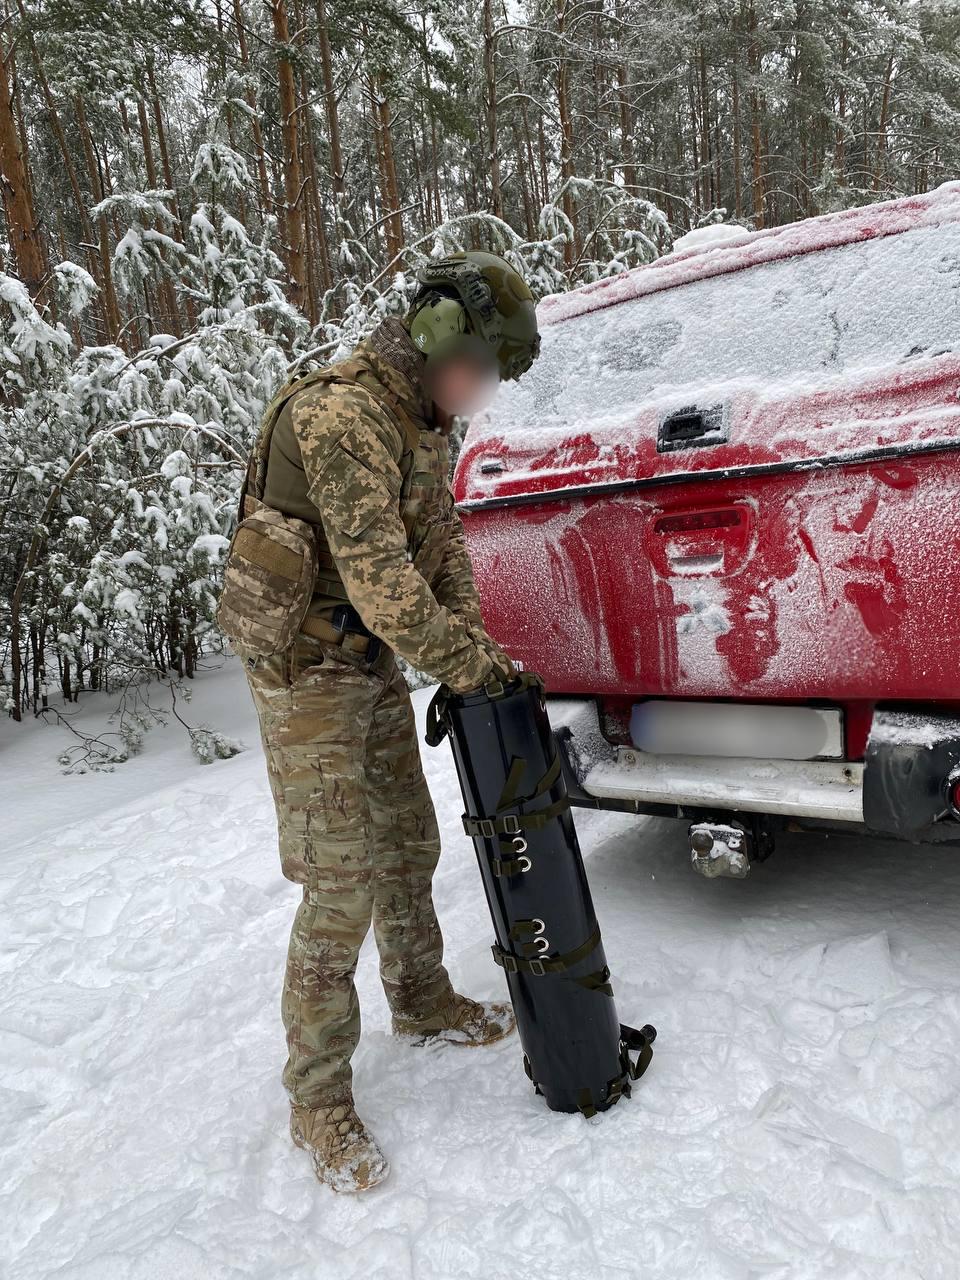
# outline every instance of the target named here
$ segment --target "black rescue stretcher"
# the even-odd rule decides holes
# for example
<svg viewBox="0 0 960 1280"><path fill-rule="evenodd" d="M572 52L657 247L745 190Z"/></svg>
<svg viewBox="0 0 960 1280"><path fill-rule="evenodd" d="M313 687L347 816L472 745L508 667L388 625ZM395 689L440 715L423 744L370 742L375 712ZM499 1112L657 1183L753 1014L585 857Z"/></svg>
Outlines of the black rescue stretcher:
<svg viewBox="0 0 960 1280"><path fill-rule="evenodd" d="M619 1022L599 929L561 771L561 762L545 708L542 680L532 673L525 673L506 684L495 682L464 696L441 687L428 707L426 740L431 746L450 738L464 802L463 826L473 839L497 941L492 948L494 959L505 971L529 1078L552 1110L590 1115L616 1104L649 1065L656 1032L652 1025L636 1030Z"/></svg>

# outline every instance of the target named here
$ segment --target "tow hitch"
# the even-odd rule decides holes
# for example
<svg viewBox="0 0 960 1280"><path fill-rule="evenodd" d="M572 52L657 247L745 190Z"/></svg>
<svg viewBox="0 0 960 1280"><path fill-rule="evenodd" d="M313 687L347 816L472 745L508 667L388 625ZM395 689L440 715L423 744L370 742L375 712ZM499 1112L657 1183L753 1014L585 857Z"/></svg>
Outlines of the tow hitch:
<svg viewBox="0 0 960 1280"><path fill-rule="evenodd" d="M765 860L774 850L774 840L772 828L761 816L751 820L749 827L738 821L723 822L710 820L692 824L689 829L691 862L694 870L708 878L722 877L745 878L754 862Z"/></svg>

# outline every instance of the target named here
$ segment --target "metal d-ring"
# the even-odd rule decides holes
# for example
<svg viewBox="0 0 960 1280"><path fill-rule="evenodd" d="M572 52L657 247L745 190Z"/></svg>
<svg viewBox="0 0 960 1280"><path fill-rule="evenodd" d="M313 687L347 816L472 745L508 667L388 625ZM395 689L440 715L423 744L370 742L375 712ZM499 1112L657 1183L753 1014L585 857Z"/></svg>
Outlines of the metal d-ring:
<svg viewBox="0 0 960 1280"><path fill-rule="evenodd" d="M542 935L545 931L545 923L543 919L535 917L529 922L534 925L539 925L539 928L534 929L534 935Z"/></svg>
<svg viewBox="0 0 960 1280"><path fill-rule="evenodd" d="M536 937L534 942L540 953L542 955L549 951L550 947L549 940L545 937Z"/></svg>
<svg viewBox="0 0 960 1280"><path fill-rule="evenodd" d="M525 852L528 846L528 843L522 835L517 835L512 838L512 842L515 852L519 854Z"/></svg>
<svg viewBox="0 0 960 1280"><path fill-rule="evenodd" d="M526 873L531 869L532 863L530 857L521 854L518 860L521 865L521 873Z"/></svg>

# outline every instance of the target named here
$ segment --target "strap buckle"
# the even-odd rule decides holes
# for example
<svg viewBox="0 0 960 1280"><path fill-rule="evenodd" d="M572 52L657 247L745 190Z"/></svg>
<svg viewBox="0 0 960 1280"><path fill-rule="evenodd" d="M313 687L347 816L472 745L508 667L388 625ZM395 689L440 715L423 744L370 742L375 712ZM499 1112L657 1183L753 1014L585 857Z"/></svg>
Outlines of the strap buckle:
<svg viewBox="0 0 960 1280"><path fill-rule="evenodd" d="M545 976L546 972L544 960L539 958L532 958L527 961L527 965L530 973L535 976Z"/></svg>
<svg viewBox="0 0 960 1280"><path fill-rule="evenodd" d="M522 830L518 815L510 814L503 816L500 820L503 832L510 834L519 834Z"/></svg>
<svg viewBox="0 0 960 1280"><path fill-rule="evenodd" d="M495 962L503 968L506 973L517 973L519 968L517 957L499 947L496 943L491 948Z"/></svg>

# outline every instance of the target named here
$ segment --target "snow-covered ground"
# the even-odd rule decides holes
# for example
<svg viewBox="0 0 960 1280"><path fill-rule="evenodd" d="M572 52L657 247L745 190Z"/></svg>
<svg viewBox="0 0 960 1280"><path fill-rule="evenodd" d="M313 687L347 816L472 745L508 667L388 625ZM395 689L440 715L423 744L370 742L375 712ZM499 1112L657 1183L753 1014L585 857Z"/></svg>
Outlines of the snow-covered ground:
<svg viewBox="0 0 960 1280"><path fill-rule="evenodd" d="M233 664L199 678L187 716L244 739L248 752L202 768L177 724L152 732L141 755L111 774L62 777L54 759L68 738L54 725L0 726L0 1274L7 1280L224 1280L238 1276L270 1280L515 1280L748 1280L955 1280L960 1273L960 937L960 861L953 850L794 835L746 882L704 882L687 867L682 824L580 813L578 824L623 1020L658 1025L655 1061L632 1099L593 1121L550 1113L527 1084L516 1038L485 1051L404 1048L392 1042L370 940L359 971L365 1030L355 1062L358 1104L392 1159L392 1178L364 1198L340 1198L316 1184L308 1160L288 1140L277 996L296 890L278 874L274 821L252 709L241 672ZM459 828L460 800L448 747L423 752L446 840L436 891L453 979L474 995L496 996L505 990L487 949L492 935L471 847ZM421 716L430 691L415 694Z"/></svg>

